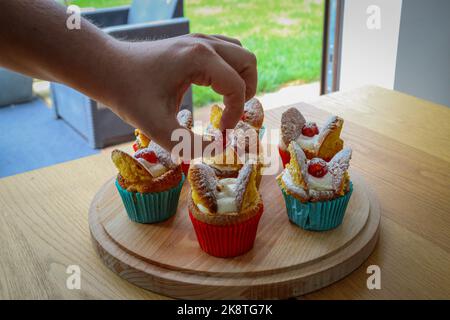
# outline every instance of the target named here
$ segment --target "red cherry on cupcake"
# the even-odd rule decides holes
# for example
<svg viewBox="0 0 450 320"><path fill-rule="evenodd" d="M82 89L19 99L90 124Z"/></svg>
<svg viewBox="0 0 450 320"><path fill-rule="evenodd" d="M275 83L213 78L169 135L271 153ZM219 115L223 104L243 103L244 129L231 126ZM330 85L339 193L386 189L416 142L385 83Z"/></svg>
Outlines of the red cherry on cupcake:
<svg viewBox="0 0 450 320"><path fill-rule="evenodd" d="M139 149L139 147L137 143L135 142L132 146L134 151L137 152Z"/></svg>
<svg viewBox="0 0 450 320"><path fill-rule="evenodd" d="M308 165L308 173L313 176L319 178L323 177L328 171L327 163L322 159L318 158L311 159Z"/></svg>
<svg viewBox="0 0 450 320"><path fill-rule="evenodd" d="M158 162L158 159L155 153L152 151L145 149L143 149L136 152L137 153L133 156L137 159L141 158L145 160L150 163L154 163L153 164Z"/></svg>
<svg viewBox="0 0 450 320"><path fill-rule="evenodd" d="M308 122L303 126L302 131L302 135L310 137L312 137L317 134L319 134L319 131L317 126L315 122Z"/></svg>

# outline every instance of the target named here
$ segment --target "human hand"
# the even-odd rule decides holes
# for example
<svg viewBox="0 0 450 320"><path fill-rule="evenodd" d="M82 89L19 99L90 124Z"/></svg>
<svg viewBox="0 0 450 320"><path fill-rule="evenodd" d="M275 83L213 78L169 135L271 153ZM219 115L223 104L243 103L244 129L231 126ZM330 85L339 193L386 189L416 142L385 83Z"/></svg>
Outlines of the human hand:
<svg viewBox="0 0 450 320"><path fill-rule="evenodd" d="M210 36L195 34L162 40L146 42L126 42L115 39L84 19L80 29L69 30L64 26L67 19L66 9L50 0L35 1L18 0L14 1L0 1L0 27L0 41L2 48L0 55L0 65L37 78L63 83L85 94L107 106L127 122L140 129L164 148L171 150L177 143L170 140L172 132L179 127L175 117L183 95L190 84L209 86L224 97L225 108L221 122L221 129L233 128L242 114L244 102L252 97L255 93L257 82L256 59L254 55L242 47L238 40L222 36ZM39 33L35 30L47 30Z"/></svg>
<svg viewBox="0 0 450 320"><path fill-rule="evenodd" d="M234 128L242 114L244 103L255 95L257 83L257 64L255 55L243 48L238 40L222 36L210 36L198 34L192 34L184 36L149 42L118 42L116 47L118 53L117 57L119 61L116 65L111 66L114 70L116 85L112 86L114 89L111 108L125 121L138 128L169 151L177 142L171 141L172 131L181 127L176 120L176 115L184 94L191 84L206 86L211 86L213 90L222 95L225 108L221 122L221 129Z"/></svg>

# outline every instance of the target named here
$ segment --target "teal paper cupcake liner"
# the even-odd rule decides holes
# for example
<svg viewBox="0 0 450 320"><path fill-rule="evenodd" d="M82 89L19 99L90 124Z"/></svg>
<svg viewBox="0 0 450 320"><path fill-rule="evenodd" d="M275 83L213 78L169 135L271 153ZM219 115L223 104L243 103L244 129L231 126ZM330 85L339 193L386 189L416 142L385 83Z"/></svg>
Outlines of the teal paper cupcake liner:
<svg viewBox="0 0 450 320"><path fill-rule="evenodd" d="M122 188L116 179L115 184L120 195L128 216L132 221L140 223L157 223L168 219L176 214L180 194L185 177L183 176L179 184L175 187L166 191L151 193L146 193L130 192Z"/></svg>
<svg viewBox="0 0 450 320"><path fill-rule="evenodd" d="M311 202L303 203L294 197L288 194L282 189L282 191L285 201L287 213L289 220L298 226L306 230L317 231L324 231L336 228L342 223L346 209L353 191L353 186L350 181L350 187L348 192L344 195L332 200L317 202Z"/></svg>

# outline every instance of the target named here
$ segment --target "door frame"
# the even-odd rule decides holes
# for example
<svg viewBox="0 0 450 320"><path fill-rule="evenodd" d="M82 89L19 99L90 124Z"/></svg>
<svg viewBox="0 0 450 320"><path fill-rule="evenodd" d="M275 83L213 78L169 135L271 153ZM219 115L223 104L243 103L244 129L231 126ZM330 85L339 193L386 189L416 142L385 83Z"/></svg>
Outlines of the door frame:
<svg viewBox="0 0 450 320"><path fill-rule="evenodd" d="M324 20L323 31L322 54L320 93L321 95L340 90L339 89L340 68L341 60L341 51L343 22L343 16L345 0L325 0L324 5Z"/></svg>

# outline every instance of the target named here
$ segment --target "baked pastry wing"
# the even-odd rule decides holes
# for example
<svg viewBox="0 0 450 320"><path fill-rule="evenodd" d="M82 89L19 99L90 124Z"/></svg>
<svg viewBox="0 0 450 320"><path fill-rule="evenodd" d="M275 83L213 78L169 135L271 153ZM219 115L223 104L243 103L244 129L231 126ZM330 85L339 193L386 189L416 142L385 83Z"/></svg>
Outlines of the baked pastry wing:
<svg viewBox="0 0 450 320"><path fill-rule="evenodd" d="M149 145L150 141L150 138L149 138L138 129L135 129L134 133L136 137L136 142L139 149L144 148L145 148Z"/></svg>
<svg viewBox="0 0 450 320"><path fill-rule="evenodd" d="M193 201L197 206L200 204L206 208L209 212L213 213L217 212L218 207L216 194L218 187L218 180L212 168L202 163L191 164L188 175L188 180L190 184L191 188L191 192Z"/></svg>
<svg viewBox="0 0 450 320"><path fill-rule="evenodd" d="M220 127L220 123L223 112L222 108L218 105L216 104L211 107L210 118L210 123L214 129L219 129Z"/></svg>
<svg viewBox="0 0 450 320"><path fill-rule="evenodd" d="M190 110L184 109L182 110L180 110L177 115L177 120L180 125L190 130L191 128L192 130L193 122L193 118L192 113Z"/></svg>
<svg viewBox="0 0 450 320"><path fill-rule="evenodd" d="M159 162L167 168L169 169L173 169L178 166L177 165L173 160L170 153L155 142L151 141L147 148L148 150L153 151L158 159Z"/></svg>
<svg viewBox="0 0 450 320"><path fill-rule="evenodd" d="M294 141L301 135L302 129L306 122L305 118L303 116L299 110L293 107L292 107L282 113L281 122L281 138L286 147L292 141Z"/></svg>
<svg viewBox="0 0 450 320"><path fill-rule="evenodd" d="M131 183L138 183L151 181L153 178L147 170L138 160L126 153L120 150L116 149L112 151L111 158L113 162L117 168L121 177L125 179Z"/></svg>
<svg viewBox="0 0 450 320"><path fill-rule="evenodd" d="M254 128L259 129L261 128L264 120L264 111L262 105L258 99L253 98L244 104L243 114L241 118L241 122L243 122L249 125ZM220 129L220 123L223 113L223 109L218 105L216 104L211 107L210 118L210 122L211 126L215 129Z"/></svg>
<svg viewBox="0 0 450 320"><path fill-rule="evenodd" d="M305 154L300 146L296 141L292 141L288 146L288 150L290 154L290 162L286 166L284 170L277 176L277 180L280 186L288 193L293 195L299 199L303 202L307 202L309 198L308 189L308 182L307 163L307 159Z"/></svg>
<svg viewBox="0 0 450 320"><path fill-rule="evenodd" d="M335 155L328 164L328 169L332 177L332 185L334 190L336 194L343 194L347 190L349 181L349 177L347 171L349 167L349 163L352 155L352 150L349 148L344 148Z"/></svg>
<svg viewBox="0 0 450 320"><path fill-rule="evenodd" d="M250 125L255 128L260 129L262 126L264 119L264 111L261 102L257 99L256 98L252 98L244 104L244 112L242 118L242 120Z"/></svg>
<svg viewBox="0 0 450 320"><path fill-rule="evenodd" d="M258 135L258 131L248 123L240 120L235 127L235 128L229 136L232 145L238 150L240 154L243 152L251 152L258 153L260 142ZM250 148L253 146L255 148Z"/></svg>
<svg viewBox="0 0 450 320"><path fill-rule="evenodd" d="M259 200L259 194L256 186L256 182L257 170L256 165L247 163L242 168L239 172L236 182L236 201L237 211L240 212L245 211L249 208L254 207Z"/></svg>
<svg viewBox="0 0 450 320"><path fill-rule="evenodd" d="M319 147L317 154L317 157L324 159L326 161L330 161L336 153L342 150L344 142L340 137L341 132L343 124L343 119L337 116L331 116L324 125L322 129L320 130L318 139Z"/></svg>
<svg viewBox="0 0 450 320"><path fill-rule="evenodd" d="M305 154L301 147L296 141L292 141L288 146L288 150L290 154L290 161L286 168L289 172L295 184L305 189L309 188L308 187L307 158Z"/></svg>

